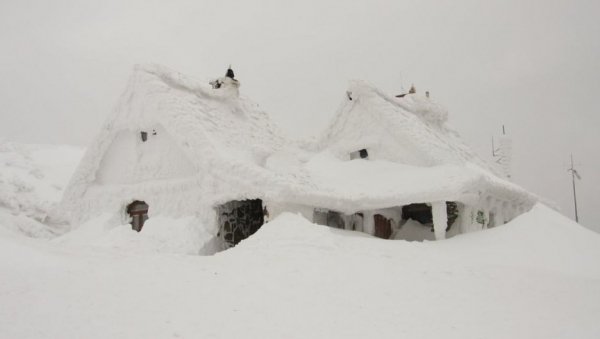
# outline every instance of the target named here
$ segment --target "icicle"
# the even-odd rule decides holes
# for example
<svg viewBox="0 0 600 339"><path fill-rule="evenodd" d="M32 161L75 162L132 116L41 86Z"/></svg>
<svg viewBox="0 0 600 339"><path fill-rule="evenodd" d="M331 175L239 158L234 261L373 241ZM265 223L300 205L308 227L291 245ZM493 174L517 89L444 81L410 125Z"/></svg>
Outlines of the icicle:
<svg viewBox="0 0 600 339"><path fill-rule="evenodd" d="M447 224L448 221L447 216L447 209L445 201L432 202L432 213L433 221L435 236L436 240L441 240L445 239Z"/></svg>
<svg viewBox="0 0 600 339"><path fill-rule="evenodd" d="M374 213L370 211L365 211L364 213L363 230L365 233L373 235L375 234L374 215Z"/></svg>

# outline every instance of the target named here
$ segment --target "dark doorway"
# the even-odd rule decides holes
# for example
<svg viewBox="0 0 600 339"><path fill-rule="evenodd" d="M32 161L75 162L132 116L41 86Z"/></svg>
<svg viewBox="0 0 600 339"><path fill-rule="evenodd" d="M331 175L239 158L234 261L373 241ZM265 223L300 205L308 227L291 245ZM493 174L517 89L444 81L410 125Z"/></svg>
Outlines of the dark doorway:
<svg viewBox="0 0 600 339"><path fill-rule="evenodd" d="M143 201L138 201L136 200L127 206L127 212L131 218L131 224L134 231L140 232L145 222L148 218L148 212L149 206Z"/></svg>
<svg viewBox="0 0 600 339"><path fill-rule="evenodd" d="M405 205L402 209L402 219L406 220L411 219L415 220L424 225L429 226L433 226L432 211L431 206L423 203L416 204ZM458 216L458 206L456 202L446 202L447 220L447 231L449 230L456 220Z"/></svg>
<svg viewBox="0 0 600 339"><path fill-rule="evenodd" d="M333 211L329 211L327 215L327 225L334 228L343 229L345 228L345 222L343 217L341 213Z"/></svg>
<svg viewBox="0 0 600 339"><path fill-rule="evenodd" d="M374 236L384 239L389 239L392 233L391 222L390 220L379 214L375 214L374 216L375 232Z"/></svg>
<svg viewBox="0 0 600 339"><path fill-rule="evenodd" d="M220 229L219 234L224 241L226 247L232 247L256 232L264 224L264 210L262 204L262 200L258 199L252 199L254 200L232 201L218 207L218 216Z"/></svg>
<svg viewBox="0 0 600 339"><path fill-rule="evenodd" d="M424 204L412 204L405 206L403 206L402 211L402 219L412 219L424 225L432 225L432 215L431 206Z"/></svg>
<svg viewBox="0 0 600 339"><path fill-rule="evenodd" d="M318 224L327 226L335 228L344 229L345 227L345 219L344 215L340 212L316 208L313 213L313 221Z"/></svg>

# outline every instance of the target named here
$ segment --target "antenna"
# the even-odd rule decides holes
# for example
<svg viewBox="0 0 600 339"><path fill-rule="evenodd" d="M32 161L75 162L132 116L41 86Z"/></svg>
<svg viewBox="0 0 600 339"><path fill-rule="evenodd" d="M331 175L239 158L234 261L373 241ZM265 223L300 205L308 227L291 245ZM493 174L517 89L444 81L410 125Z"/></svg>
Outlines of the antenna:
<svg viewBox="0 0 600 339"><path fill-rule="evenodd" d="M401 71L399 75L400 81L400 89L403 94L405 91L403 84L403 79Z"/></svg>
<svg viewBox="0 0 600 339"><path fill-rule="evenodd" d="M573 198L574 202L575 217L575 221L578 223L579 222L578 217L578 209L577 204L576 191L575 178L579 179L577 180L582 180L576 169L574 167L573 156L571 153L571 167L567 171L571 173L572 179Z"/></svg>
<svg viewBox="0 0 600 339"><path fill-rule="evenodd" d="M502 134L499 138L498 147L495 142L496 141L492 135L492 157L502 170L503 174L509 179L511 178L510 167L511 169L512 149L512 142L510 138L506 134L506 129L504 125L502 125Z"/></svg>

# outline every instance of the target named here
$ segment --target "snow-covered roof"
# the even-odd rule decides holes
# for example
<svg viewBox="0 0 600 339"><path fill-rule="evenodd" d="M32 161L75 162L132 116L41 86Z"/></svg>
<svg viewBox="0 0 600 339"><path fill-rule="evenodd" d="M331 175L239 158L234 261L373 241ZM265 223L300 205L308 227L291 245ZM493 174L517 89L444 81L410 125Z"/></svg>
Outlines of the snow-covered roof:
<svg viewBox="0 0 600 339"><path fill-rule="evenodd" d="M500 178L496 169L481 159L462 142L457 133L446 127L447 112L428 98L413 94L400 99L387 96L375 88L359 81L352 82L345 100L315 147L293 142L286 138L256 104L238 94L237 86L214 89L205 82L199 82L160 66L136 66L126 90L98 136L89 147L64 196L63 204L75 203L97 179L97 172L108 149L121 131L151 131L159 125L174 140L177 147L192 164L197 181L166 181L154 184L159 192L166 192L170 182L179 186L204 185L202 189L210 189L212 193L203 192L204 196L214 195L208 203L214 204L224 199L252 196L324 207L350 212L364 209L397 206L410 203L448 200L465 201L477 195L492 195L498 198L533 205L536 198L518 186ZM350 161L349 152L368 148L369 160ZM227 182L227 186L220 187L216 182ZM120 194L118 188L108 195ZM224 192L234 189L241 192Z"/></svg>
<svg viewBox="0 0 600 339"><path fill-rule="evenodd" d="M329 148L342 152L370 147L381 148L379 157L406 164L424 166L471 163L497 174L498 170L479 157L461 141L457 133L446 126L447 112L443 107L427 97L416 94L410 94L400 98L390 97L374 87L362 81L352 81L348 89L348 97L343 100L337 112L320 140L320 149Z"/></svg>
<svg viewBox="0 0 600 339"><path fill-rule="evenodd" d="M346 212L403 205L413 203L437 201L475 201L482 196L488 196L518 204L533 205L537 197L503 178L499 169L483 160L462 142L458 134L446 126L447 111L428 97L412 94L399 98L390 97L362 81L352 81L336 114L317 143L317 153L312 155L301 154L296 163L295 184L284 188L288 192L283 195L299 203L311 202L317 205ZM366 148L369 160L350 160L350 152ZM280 170L282 161L269 161L275 171ZM293 167L288 165L283 171Z"/></svg>
<svg viewBox="0 0 600 339"><path fill-rule="evenodd" d="M490 197L520 205L531 206L538 198L522 188L489 172L471 163L462 165L452 164L425 167L401 164L385 160L343 160L326 151L316 155L302 165L290 178L296 179L285 186L277 195L285 197L287 201L321 207L349 213L365 210L407 205L413 203L425 203L437 201L458 201L473 204L483 197Z"/></svg>
<svg viewBox="0 0 600 339"><path fill-rule="evenodd" d="M268 173L261 167L267 157L283 145L283 138L266 113L259 109L257 104L237 94L237 88L225 88L214 89L206 82L200 82L158 65L136 66L125 91L120 98L113 112L106 121L99 134L93 141L73 177L65 194L65 200L80 198L90 184L94 182L102 159L119 131L128 130L137 133L144 131L150 132L157 126L162 126L185 154L197 173L215 172L219 176L225 171L229 177L237 175L253 180L268 177Z"/></svg>
<svg viewBox="0 0 600 339"><path fill-rule="evenodd" d="M137 130L151 127L158 122L164 126L190 154L190 158L199 167L204 166L207 154L216 153L231 160L242 159L245 164L260 164L270 154L281 145L282 138L266 113L258 108L258 105L246 98L237 96L237 90L224 88L214 89L206 83L197 81L158 65L137 66L128 87L118 105L117 112L107 124L111 129L126 129Z"/></svg>

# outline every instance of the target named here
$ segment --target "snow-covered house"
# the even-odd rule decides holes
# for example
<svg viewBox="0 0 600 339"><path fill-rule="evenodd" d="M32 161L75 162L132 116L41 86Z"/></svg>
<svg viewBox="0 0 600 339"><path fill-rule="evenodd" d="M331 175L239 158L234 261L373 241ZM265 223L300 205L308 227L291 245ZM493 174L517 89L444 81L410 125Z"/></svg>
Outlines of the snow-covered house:
<svg viewBox="0 0 600 339"><path fill-rule="evenodd" d="M267 157L282 145L283 139L265 113L258 109L257 105L238 96L237 86L224 78L219 89L187 79L181 75L158 66L137 66L124 93L120 98L113 112L89 147L64 194L62 206L74 226L105 213L114 213L114 222L132 222L134 229L140 230L145 220L154 215L164 215L174 218L190 217L189 223L199 226L202 239L214 238L219 231L214 226L217 211L213 208L221 203L255 199L263 195L263 185L274 180L272 174L263 167ZM262 224L262 206L258 223ZM209 247L214 246L208 239L205 245Z"/></svg>
<svg viewBox="0 0 600 339"><path fill-rule="evenodd" d="M396 238L414 240L437 239L503 224L532 207L537 198L520 187L505 180L500 170L482 160L461 141L457 133L446 127L447 111L426 96L421 96L413 92L401 97L391 97L363 82L357 81L351 84L338 111L318 142L315 155L299 167L308 188L286 194L300 205L313 207L313 221L335 227L360 230L384 238Z"/></svg>
<svg viewBox="0 0 600 339"><path fill-rule="evenodd" d="M133 229L140 231L149 217L166 216L172 219L185 219L194 237L200 237L198 252L209 253L234 245L256 231L267 219L285 211L298 212L314 222L341 228L364 231L382 238L402 238L411 240L438 239L455 234L502 224L532 206L536 198L521 188L500 178L495 169L480 159L461 142L456 134L445 126L446 112L427 98L413 93L401 98L389 97L361 81L352 83L337 114L316 144L292 142L284 136L256 104L239 95L239 83L230 72L210 86L190 79L159 66L138 66L112 114L90 146L63 197L62 207L74 226L108 213L115 224L131 223Z"/></svg>

